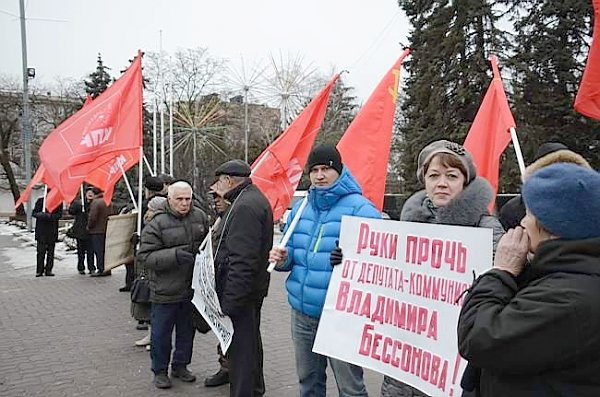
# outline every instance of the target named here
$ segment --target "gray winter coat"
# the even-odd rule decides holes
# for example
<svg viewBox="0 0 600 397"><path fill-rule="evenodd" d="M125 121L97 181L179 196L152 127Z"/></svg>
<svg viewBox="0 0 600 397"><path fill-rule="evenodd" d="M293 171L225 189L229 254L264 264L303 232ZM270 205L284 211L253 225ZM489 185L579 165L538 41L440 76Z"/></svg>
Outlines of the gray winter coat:
<svg viewBox="0 0 600 397"><path fill-rule="evenodd" d="M142 232L140 248L138 254L146 269L150 281L151 293L151 302L156 303L175 303L192 299L193 293L191 286L193 271L193 264L180 264L177 259L176 250L183 250L196 254L199 246L208 232L208 220L206 214L200 209L193 207L184 217L172 211L166 200L150 222L145 225Z"/></svg>
<svg viewBox="0 0 600 397"><path fill-rule="evenodd" d="M487 207L493 196L491 188L485 179L477 177L455 198L444 207L436 208L423 190L414 194L407 200L402 209L400 220L414 222L489 228L493 230L493 252L495 253L497 245L505 231L496 217L489 215ZM404 396L411 396L418 397L426 395L414 388L385 375L381 391L381 397Z"/></svg>

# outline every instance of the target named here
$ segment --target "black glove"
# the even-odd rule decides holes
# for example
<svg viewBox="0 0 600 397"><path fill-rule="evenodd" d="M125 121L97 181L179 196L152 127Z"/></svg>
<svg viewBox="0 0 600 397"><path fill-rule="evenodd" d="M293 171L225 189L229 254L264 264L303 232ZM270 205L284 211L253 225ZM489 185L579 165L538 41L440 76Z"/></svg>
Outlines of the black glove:
<svg viewBox="0 0 600 397"><path fill-rule="evenodd" d="M135 246L136 246L139 241L139 237L136 231L135 233L133 233L130 239L131 244Z"/></svg>
<svg viewBox="0 0 600 397"><path fill-rule="evenodd" d="M336 247L335 249L331 251L330 258L330 263L332 267L334 267L342 263L343 259L343 255L342 250L339 246L339 242L340 241L336 240Z"/></svg>
<svg viewBox="0 0 600 397"><path fill-rule="evenodd" d="M195 262L195 255L191 253L184 249L177 249L176 251L176 255L177 263L181 266L193 266Z"/></svg>

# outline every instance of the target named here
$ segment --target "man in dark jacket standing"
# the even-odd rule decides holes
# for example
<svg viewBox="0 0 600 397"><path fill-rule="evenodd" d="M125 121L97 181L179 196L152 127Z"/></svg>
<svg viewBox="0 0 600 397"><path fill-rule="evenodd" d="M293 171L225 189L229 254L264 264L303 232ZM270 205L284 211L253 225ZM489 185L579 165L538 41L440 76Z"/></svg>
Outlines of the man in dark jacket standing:
<svg viewBox="0 0 600 397"><path fill-rule="evenodd" d="M272 246L273 236L273 217L270 205L266 198L249 178L251 171L249 165L241 160L231 160L218 167L215 173L218 178L214 187L214 191L232 204L223 215L223 228L215 258L217 268L216 279L216 288L223 313L231 317L234 329L233 339L229 349L230 371L230 397L253 396L261 396L265 393L262 360L262 343L260 333L260 322L262 302L268 291L270 278L267 269L269 252Z"/></svg>
<svg viewBox="0 0 600 397"><path fill-rule="evenodd" d="M142 232L139 255L149 273L152 306L151 313L151 348L152 370L154 374L154 383L157 388L171 388L171 381L167 374L172 349L171 342L174 327L176 334L175 350L171 366L171 375L185 382L193 382L197 379L186 367L191 361L194 333L192 322L192 302L193 292L191 285L195 258L199 246L208 232L208 217L199 209L192 206L192 187L185 182L179 181L169 186L167 200L156 212L153 218L145 226Z"/></svg>
<svg viewBox="0 0 600 397"><path fill-rule="evenodd" d="M55 244L58 238L58 221L62 216L62 209L60 206L49 214L44 207L43 209L44 201L43 197L37 200L34 208L32 214L36 219L35 238L37 242L37 259L36 278L44 275L49 276L55 276L52 272L54 260L54 254ZM44 259L45 260L45 267L44 268Z"/></svg>
<svg viewBox="0 0 600 397"><path fill-rule="evenodd" d="M95 195L92 188L88 188L85 195L85 200L83 204L79 200L75 200L69 207L69 214L75 217L74 223L71 230L72 237L76 239L78 260L77 268L80 274L85 275L85 260L87 256L87 265L89 273L90 274L94 273L96 269L94 262L94 254L91 248L89 236L87 229L88 217L91 201L94 199Z"/></svg>
<svg viewBox="0 0 600 397"><path fill-rule="evenodd" d="M105 273L104 264L105 245L107 224L110 213L110 207L105 203L102 192L96 188L92 188L95 195L90 204L87 227L90 238L90 244L96 260L97 271L91 274L92 277L97 277L110 275L110 271Z"/></svg>

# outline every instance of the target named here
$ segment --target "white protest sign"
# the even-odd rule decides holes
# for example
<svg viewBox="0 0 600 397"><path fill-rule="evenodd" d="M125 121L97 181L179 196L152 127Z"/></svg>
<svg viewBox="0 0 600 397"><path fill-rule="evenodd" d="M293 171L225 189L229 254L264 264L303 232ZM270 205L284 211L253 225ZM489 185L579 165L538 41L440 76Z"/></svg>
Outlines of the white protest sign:
<svg viewBox="0 0 600 397"><path fill-rule="evenodd" d="M192 284L194 291L192 302L209 325L219 341L223 354L227 351L231 343L234 331L231 319L227 316L223 315L215 288L214 260L212 250L212 230L210 230L200 247L200 251L196 256L195 264L193 273Z"/></svg>
<svg viewBox="0 0 600 397"><path fill-rule="evenodd" d="M431 396L461 396L460 380L467 362L458 355L456 330L464 292L473 282L473 270L477 275L490 268L492 263L492 230L488 229L343 217L341 227L340 246L343 251L345 261L333 270L314 346L313 351L375 370L411 385Z"/></svg>

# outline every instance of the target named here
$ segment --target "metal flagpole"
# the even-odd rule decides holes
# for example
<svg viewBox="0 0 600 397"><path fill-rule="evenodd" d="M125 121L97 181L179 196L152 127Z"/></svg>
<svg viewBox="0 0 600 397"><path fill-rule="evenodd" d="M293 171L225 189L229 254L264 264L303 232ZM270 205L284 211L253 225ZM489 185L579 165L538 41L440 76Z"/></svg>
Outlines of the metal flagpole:
<svg viewBox="0 0 600 397"><path fill-rule="evenodd" d="M308 202L308 194L303 200L300 206L291 223L281 241L278 246L280 248L285 248L286 245L295 229L306 206ZM276 262L269 262L267 270L270 274L274 270L276 266Z"/></svg>
<svg viewBox="0 0 600 397"><path fill-rule="evenodd" d="M138 208L136 202L136 200L129 182L121 163L119 161L118 164L121 171L129 193L136 211ZM142 171L144 170L139 170Z"/></svg>
<svg viewBox="0 0 600 397"><path fill-rule="evenodd" d="M523 157L519 141L516 132L515 128L511 127L510 130L511 137L513 145L516 155L521 175L522 182L525 174L525 166Z"/></svg>
<svg viewBox="0 0 600 397"><path fill-rule="evenodd" d="M42 212L46 212L46 207L47 195L48 187L45 183L44 188L44 194L43 199Z"/></svg>
<svg viewBox="0 0 600 397"><path fill-rule="evenodd" d="M152 168L151 167L148 160L146 156L144 154L143 158L144 162L146 165L150 174L153 176L155 176L156 175Z"/></svg>
<svg viewBox="0 0 600 397"><path fill-rule="evenodd" d="M169 92L169 172L170 176L173 176L173 104L172 85L170 85Z"/></svg>
<svg viewBox="0 0 600 397"><path fill-rule="evenodd" d="M160 113L161 135L161 174L165 174L165 141L164 120L164 110L161 105Z"/></svg>
<svg viewBox="0 0 600 397"><path fill-rule="evenodd" d="M142 166L144 156L143 149L143 144L139 149L139 157L140 157L138 173L138 203L137 226L137 234L139 238L141 235L142 206L143 184L143 164Z"/></svg>
<svg viewBox="0 0 600 397"><path fill-rule="evenodd" d="M85 202L83 185L84 184L80 185L80 194L81 200L82 212L85 212Z"/></svg>
<svg viewBox="0 0 600 397"><path fill-rule="evenodd" d="M29 103L28 82L29 76L27 56L26 33L26 25L24 0L19 0L20 12L20 28L21 34L22 56L23 88L22 132L23 150L25 164L25 181L28 185L31 180L31 142L32 138L30 117L29 110ZM32 199L30 194L25 207L26 215L27 230L32 232Z"/></svg>
<svg viewBox="0 0 600 397"><path fill-rule="evenodd" d="M153 175L156 175L157 171L157 165L158 161L157 156L157 119L156 115L157 107L156 98L154 98L153 103Z"/></svg>

